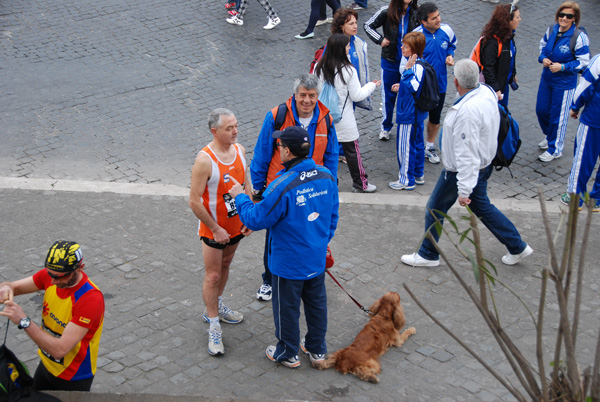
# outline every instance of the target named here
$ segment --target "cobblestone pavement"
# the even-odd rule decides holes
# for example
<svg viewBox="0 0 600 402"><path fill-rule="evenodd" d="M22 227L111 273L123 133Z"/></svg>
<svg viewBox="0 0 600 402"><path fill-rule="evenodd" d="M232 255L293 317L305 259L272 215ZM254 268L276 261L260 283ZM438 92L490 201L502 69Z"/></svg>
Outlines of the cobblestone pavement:
<svg viewBox="0 0 600 402"><path fill-rule="evenodd" d="M378 141L379 111L358 111L362 153L371 181L380 188L371 205L349 202L342 204L340 227L332 246L337 261L333 272L356 298L367 305L390 289L401 293L409 324L418 331L401 349L390 350L382 359L381 383L375 386L332 371L316 372L303 355L299 371L271 364L264 356L264 348L274 341L270 304L254 300L262 265L263 237L259 232L244 241L236 256L226 296L230 305L246 314L243 324L223 327L227 354L219 359L206 354L207 328L200 320L202 257L195 231L196 222L183 195L143 195L15 189L0 189L0 276L4 281L37 271L50 244L61 236L81 242L91 276L106 294L107 310L98 374L92 391L234 398L332 400L512 400L489 374L419 310L400 285L406 282L434 313L505 376L511 371L468 300L444 265L434 269L411 269L398 263L400 255L414 249L422 233L423 201L430 192L442 166L426 163L426 183L411 194L395 194L386 186L397 174L394 143ZM326 41L329 26L317 27L315 40L298 41L292 37L306 28L309 1L272 0L283 22L272 31L262 30L266 17L257 2L250 2L243 27L227 25L222 2L208 1L121 0L66 2L20 1L10 0L0 3L0 140L0 179L68 179L72 186L103 182L170 185L185 193L195 153L210 140L206 125L207 113L222 105L236 111L249 159L266 111L290 97L293 78L306 71L316 49ZM537 186L542 185L555 211L558 197L565 190L576 124L569 124L565 157L546 165L536 160L541 133L535 116L535 98L541 70L537 60L539 40L560 1L522 0L519 4L523 18L517 34L519 91L511 94L510 107L520 124L524 143L511 171L494 173L488 190L537 252L520 267L498 267L501 280L517 291L528 308L536 310L539 291L539 269L547 263L547 247L539 215L518 207L537 197ZM453 26L459 39L457 58L467 57L494 5L477 0L438 1L444 21ZM330 323L328 342L331 351L347 345L367 320L348 297L328 279ZM600 300L597 270L586 273L583 316L577 350L583 364L589 364L598 330ZM505 307L504 324L531 358L535 340L526 310L500 287L496 299ZM593 52L598 52L600 3L589 0L580 1ZM33 368L37 359L32 342L12 326L7 345ZM484 248L489 259L498 264L504 249L484 230ZM39 323L40 294L19 298ZM379 76L379 49L370 43L371 76ZM362 23L386 2L371 0L369 9L358 11ZM556 303L551 296L547 304L548 329L555 328ZM340 191L349 192L351 185L347 169L340 164ZM599 261L598 249L588 248L588 261ZM597 241L598 222L594 221L592 241ZM549 331L545 332L548 348L554 343ZM469 281L468 264L459 263Z"/></svg>
<svg viewBox="0 0 600 402"><path fill-rule="evenodd" d="M400 291L408 323L418 331L401 349L392 348L382 358L381 384L373 385L331 370L319 372L311 368L307 356L301 356L302 366L296 371L273 363L264 356L265 347L275 341L271 305L253 297L261 282L263 238L262 231L244 240L235 256L224 300L245 315L243 324L223 325L226 354L217 358L207 355L207 327L199 317L203 308L201 297L202 260L200 242L194 234L197 224L183 197L121 195L0 189L0 203L12 207L0 209L2 247L0 251L0 276L2 280L31 274L41 267L47 248L57 238L77 239L82 245L88 273L105 294L107 306L105 328L100 349L99 368L93 392L141 393L254 399L422 401L439 400L513 400L510 396L481 366L422 312L401 286L405 282L430 310L491 365L513 381L510 368L465 294L444 264L434 269L411 268L399 263L399 256L414 249L422 232L422 207L406 206L342 204L340 224L331 247L337 262L331 272L355 298L367 306L388 290ZM485 256L497 266L500 280L522 297L524 307L505 289L497 285L495 296L507 332L528 357L535 358L533 324L525 307L536 312L540 288L539 271L547 262L547 248L539 214L507 211L536 252L521 265L506 268L499 261L505 251L487 231L483 231ZM329 318L328 345L330 351L347 346L366 322L366 317L334 283L327 277ZM595 269L585 274L582 315L577 348L582 366L591 363L600 319L599 271ZM27 336L11 325L8 346L33 369L37 363L36 349ZM557 304L549 285L544 338L548 350L554 342L551 330L556 328ZM42 295L18 296L26 311L39 323ZM475 286L469 264L459 258L446 239L441 243L471 286ZM600 257L598 249L589 247L587 260L593 268ZM598 222L593 222L591 243L597 242Z"/></svg>
<svg viewBox="0 0 600 402"><path fill-rule="evenodd" d="M300 41L292 37L304 29L309 13L308 1L275 0L273 4L284 22L271 31L262 30L266 17L261 7L251 2L242 28L225 23L226 13L220 1L109 0L99 3L86 0L79 3L6 0L0 6L1 45L0 96L1 123L0 176L188 185L190 166L199 147L210 140L205 121L209 111L218 106L227 106L237 113L241 130L240 140L251 153L266 112L291 96L293 79L307 70L315 50L327 40L329 25L316 28L316 39ZM510 106L520 124L524 143L512 169L514 180L506 170L493 176L490 190L493 195L521 199L535 198L537 185L544 186L548 199L554 199L565 190L576 124L570 122L563 159L545 165L536 159L541 135L535 114L535 99L541 71L537 58L539 39L552 20L559 1L523 0L519 4L523 18L517 34L519 91L511 94ZM362 154L371 180L384 194L393 192L386 185L398 175L394 141L382 142L378 140L380 113L358 110ZM438 1L444 21L453 26L458 38L457 59L468 56L494 6L479 0L451 1ZM583 11L582 24L588 29L593 53L598 49L600 20L590 18L600 14L600 2L585 0L580 2ZM426 164L427 185L417 188L416 193L429 194L442 165ZM379 76L379 48L370 42L370 71L373 79ZM369 9L359 11L359 23L363 22L386 2L372 0ZM349 192L351 183L346 167L340 166L340 190ZM452 102L455 91L449 87L447 101ZM379 92L373 96L375 105L380 104L381 98Z"/></svg>

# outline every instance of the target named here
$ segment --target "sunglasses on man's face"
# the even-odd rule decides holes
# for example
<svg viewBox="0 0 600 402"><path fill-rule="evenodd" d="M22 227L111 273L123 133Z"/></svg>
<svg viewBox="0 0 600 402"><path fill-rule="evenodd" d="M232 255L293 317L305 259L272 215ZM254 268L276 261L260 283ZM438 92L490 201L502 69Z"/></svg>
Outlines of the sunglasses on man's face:
<svg viewBox="0 0 600 402"><path fill-rule="evenodd" d="M69 277L73 274L74 271L71 272L66 274L60 275L53 274L47 267L47 272L49 276L53 279L58 280L65 279Z"/></svg>
<svg viewBox="0 0 600 402"><path fill-rule="evenodd" d="M558 15L559 18L566 18L570 20L574 18L574 14L568 13L566 13L560 12Z"/></svg>

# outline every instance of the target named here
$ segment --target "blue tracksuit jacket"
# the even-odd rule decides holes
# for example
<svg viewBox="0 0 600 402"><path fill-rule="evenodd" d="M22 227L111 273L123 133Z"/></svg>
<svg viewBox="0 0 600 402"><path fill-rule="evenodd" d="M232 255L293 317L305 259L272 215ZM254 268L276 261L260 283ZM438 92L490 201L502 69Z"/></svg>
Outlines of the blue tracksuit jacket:
<svg viewBox="0 0 600 402"><path fill-rule="evenodd" d="M588 67L584 72L575 93L573 104L570 108L577 111L586 106L581 114L580 119L582 123L595 128L600 128L600 54L597 54L591 61Z"/></svg>
<svg viewBox="0 0 600 402"><path fill-rule="evenodd" d="M269 228L271 245L268 264L270 270L273 274L287 279L300 280L310 279L324 272L327 246L334 235L337 226L339 202L336 179L327 168L317 165L312 159L306 158L284 172L267 187L263 195L263 200L255 205L245 193L234 198L239 216L246 227L255 231Z"/></svg>
<svg viewBox="0 0 600 402"><path fill-rule="evenodd" d="M422 24L412 32L422 32L426 38L426 45L423 54L423 58L434 67L437 75L437 79L440 93L446 93L447 87L447 77L446 60L447 56L454 56L457 40L453 31L449 25L442 23L439 29L433 33L429 32Z"/></svg>
<svg viewBox="0 0 600 402"><path fill-rule="evenodd" d="M589 39L585 33L581 32L575 46L575 57L570 50L570 41L575 29L575 24L558 39L559 25L557 24L552 28L547 30L540 42L540 55L538 60L541 64L544 58L548 58L553 62L557 62L565 65L565 70L553 73L547 68L543 68L542 80L553 88L560 90L567 90L577 87L577 73L586 67L589 62Z"/></svg>
<svg viewBox="0 0 600 402"><path fill-rule="evenodd" d="M403 71L399 87L398 96L396 120L397 124L411 124L424 121L427 116L428 112L420 110L417 110L413 94L416 93L418 99L422 88L422 82L424 74L424 70L423 66L417 63L410 69ZM416 60L422 60L420 57Z"/></svg>

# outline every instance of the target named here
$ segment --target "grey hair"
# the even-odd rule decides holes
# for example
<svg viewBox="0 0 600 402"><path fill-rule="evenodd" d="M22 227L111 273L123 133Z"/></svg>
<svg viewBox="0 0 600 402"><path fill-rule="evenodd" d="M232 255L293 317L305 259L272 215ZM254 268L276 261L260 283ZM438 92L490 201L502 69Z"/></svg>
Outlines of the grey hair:
<svg viewBox="0 0 600 402"><path fill-rule="evenodd" d="M294 94L298 93L299 88L302 87L308 90L316 89L318 94L320 94L322 87L320 79L314 74L304 73L298 78L294 82Z"/></svg>
<svg viewBox="0 0 600 402"><path fill-rule="evenodd" d="M479 83L479 68L477 64L473 61L469 59L461 59L455 63L454 70L454 75L460 86L466 89L472 89L476 87Z"/></svg>
<svg viewBox="0 0 600 402"><path fill-rule="evenodd" d="M224 115L229 116L235 116L234 114L231 110L224 108L217 108L215 109L209 113L208 120L208 127L211 131L213 127L217 127L221 125L222 121L220 117Z"/></svg>

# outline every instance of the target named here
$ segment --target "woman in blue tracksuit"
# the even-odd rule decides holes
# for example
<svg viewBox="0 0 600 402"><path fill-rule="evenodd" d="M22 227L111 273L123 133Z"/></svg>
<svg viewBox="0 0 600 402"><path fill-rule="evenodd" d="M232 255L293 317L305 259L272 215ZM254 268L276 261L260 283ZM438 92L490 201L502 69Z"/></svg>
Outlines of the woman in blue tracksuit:
<svg viewBox="0 0 600 402"><path fill-rule="evenodd" d="M396 102L397 93L391 90L392 86L400 81L400 66L402 39L406 33L410 32L421 23L417 19L418 0L391 0L387 7L383 7L364 24L364 29L367 35L372 41L381 46L381 65L382 97L385 105L382 109L383 117L381 124L381 131L379 135L379 139L388 141L393 124L394 106ZM383 36L376 30L383 25Z"/></svg>
<svg viewBox="0 0 600 402"><path fill-rule="evenodd" d="M423 33L411 32L404 36L402 48L402 54L407 60L402 73L400 83L393 86L392 90L398 91L397 118L397 139L396 143L397 157L399 168L398 181L390 182L388 186L394 190L414 190L416 184L420 185L424 184L424 127L423 123L428 113L417 108L415 100L420 96L424 72L423 66L415 62L422 59L426 43L425 35Z"/></svg>
<svg viewBox="0 0 600 402"><path fill-rule="evenodd" d="M569 112L577 82L577 74L585 68L589 62L589 41L585 32L578 29L581 12L578 4L573 1L564 1L556 13L556 24L548 29L540 42L540 55L538 59L544 66L537 95L536 112L540 126L546 138L539 144L539 148L547 150L538 157L543 162L549 162L562 156ZM572 37L575 42L572 47Z"/></svg>

